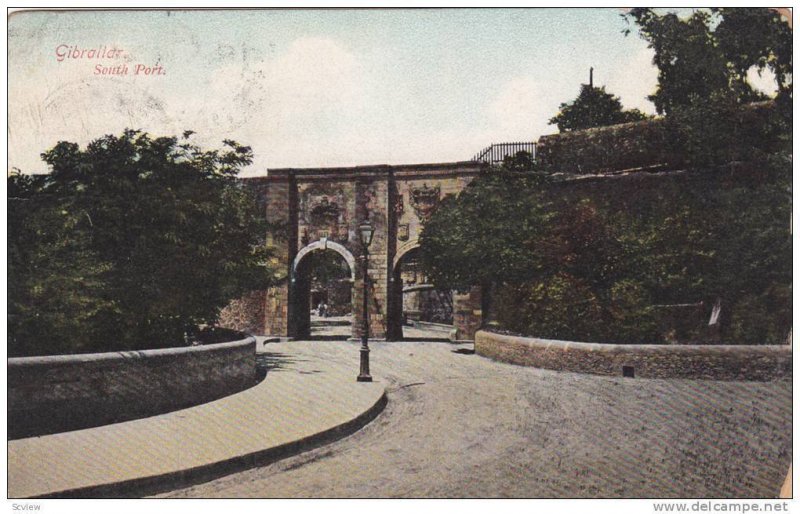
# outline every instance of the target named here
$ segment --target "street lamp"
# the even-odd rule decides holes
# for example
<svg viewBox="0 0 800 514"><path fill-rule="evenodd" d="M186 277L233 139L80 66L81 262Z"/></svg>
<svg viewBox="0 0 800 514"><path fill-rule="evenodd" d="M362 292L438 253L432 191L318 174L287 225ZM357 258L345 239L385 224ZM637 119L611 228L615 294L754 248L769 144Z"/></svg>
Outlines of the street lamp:
<svg viewBox="0 0 800 514"><path fill-rule="evenodd" d="M371 382L372 380L369 369L369 349L368 344L369 330L368 307L368 262L369 254L368 249L371 243L374 232L374 228L370 223L368 219L365 219L358 228L361 240L363 252L362 258L363 264L363 301L362 324L362 345L360 349L360 372L357 378L357 382Z"/></svg>

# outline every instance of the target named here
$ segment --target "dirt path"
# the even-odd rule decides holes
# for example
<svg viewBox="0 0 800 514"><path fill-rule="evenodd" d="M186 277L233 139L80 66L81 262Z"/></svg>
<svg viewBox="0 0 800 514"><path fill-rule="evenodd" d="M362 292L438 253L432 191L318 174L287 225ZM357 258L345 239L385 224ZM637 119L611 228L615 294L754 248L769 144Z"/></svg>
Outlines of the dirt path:
<svg viewBox="0 0 800 514"><path fill-rule="evenodd" d="M762 383L607 378L519 367L453 351L466 348L442 343L392 343L373 345L372 374L388 382L390 400L385 412L363 430L337 443L265 467L241 472L204 484L162 495L177 497L775 497L791 460L791 383L787 381ZM357 370L357 345L353 343L281 343L280 352L301 354L309 351L330 359L351 360Z"/></svg>

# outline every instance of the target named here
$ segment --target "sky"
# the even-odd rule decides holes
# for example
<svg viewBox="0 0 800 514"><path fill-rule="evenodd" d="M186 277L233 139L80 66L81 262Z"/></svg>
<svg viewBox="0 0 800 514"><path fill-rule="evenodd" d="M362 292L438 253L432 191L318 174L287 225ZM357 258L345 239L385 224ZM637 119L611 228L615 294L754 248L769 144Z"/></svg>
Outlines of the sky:
<svg viewBox="0 0 800 514"><path fill-rule="evenodd" d="M657 74L648 45L635 33L623 36L627 24L618 9L526 9L302 10L23 12L12 15L8 23L9 166L30 174L48 171L39 154L63 140L84 144L100 136L134 128L159 136L195 130L194 141L206 148L219 147L225 138L253 147L254 161L242 175L264 175L269 168L466 161L492 142L533 141L558 129L548 123L561 103L573 100L594 67L594 84L620 97L624 107L656 112L646 97L656 88ZM762 89L770 90L770 77L753 78Z"/></svg>

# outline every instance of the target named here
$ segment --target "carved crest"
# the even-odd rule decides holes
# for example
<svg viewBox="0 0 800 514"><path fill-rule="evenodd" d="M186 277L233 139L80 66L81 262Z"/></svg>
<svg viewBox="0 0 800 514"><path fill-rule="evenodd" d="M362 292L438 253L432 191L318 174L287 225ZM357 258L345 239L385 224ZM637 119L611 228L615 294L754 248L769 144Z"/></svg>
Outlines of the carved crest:
<svg viewBox="0 0 800 514"><path fill-rule="evenodd" d="M421 187L410 189L410 203L420 221L427 221L438 205L440 198L440 186L428 187L426 183Z"/></svg>
<svg viewBox="0 0 800 514"><path fill-rule="evenodd" d="M312 207L310 214L311 222L317 226L325 226L338 223L339 217L339 206L334 202L329 202L328 197L322 197L321 201Z"/></svg>
<svg viewBox="0 0 800 514"><path fill-rule="evenodd" d="M407 241L409 238L409 224L400 224L398 227L398 239L402 241Z"/></svg>

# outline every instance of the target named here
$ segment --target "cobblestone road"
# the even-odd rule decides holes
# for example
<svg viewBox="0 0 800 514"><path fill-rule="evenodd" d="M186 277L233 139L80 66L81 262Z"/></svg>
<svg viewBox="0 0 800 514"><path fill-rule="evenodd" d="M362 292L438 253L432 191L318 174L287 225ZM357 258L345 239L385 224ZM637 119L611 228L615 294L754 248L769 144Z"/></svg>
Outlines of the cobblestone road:
<svg viewBox="0 0 800 514"><path fill-rule="evenodd" d="M162 495L176 497L770 497L776 496L791 461L791 382L785 381L762 383L632 379L591 376L518 367L459 352L470 347L442 343L401 343L373 344L372 374L387 384L389 400L386 410L371 424L344 440L268 466L233 474L214 481ZM312 352L327 359L350 360L357 370L357 344L330 342L268 344L268 350L291 356Z"/></svg>

